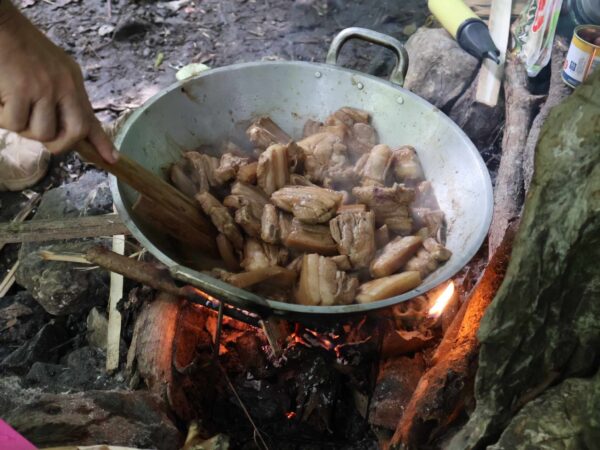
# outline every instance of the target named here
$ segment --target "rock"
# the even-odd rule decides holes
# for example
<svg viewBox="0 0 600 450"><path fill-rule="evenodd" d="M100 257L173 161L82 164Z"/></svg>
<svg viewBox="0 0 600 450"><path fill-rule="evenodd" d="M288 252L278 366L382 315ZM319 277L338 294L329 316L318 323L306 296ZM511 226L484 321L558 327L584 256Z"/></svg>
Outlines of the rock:
<svg viewBox="0 0 600 450"><path fill-rule="evenodd" d="M86 334L89 345L101 349L106 349L107 342L108 320L105 315L99 312L97 308L93 307L90 311L87 317L86 324L87 322L87 332Z"/></svg>
<svg viewBox="0 0 600 450"><path fill-rule="evenodd" d="M404 408L408 404L417 385L425 370L425 362L420 354L416 354L413 358L401 357L386 360L382 364L372 398L369 417L370 423L375 426L395 430L404 412Z"/></svg>
<svg viewBox="0 0 600 450"><path fill-rule="evenodd" d="M56 362L58 358L57 348L69 339L62 322L60 325L56 320L52 320L41 328L38 333L2 360L0 364L0 369L9 370L15 373L26 373L34 362L38 361L45 362Z"/></svg>
<svg viewBox="0 0 600 450"><path fill-rule="evenodd" d="M24 243L19 253L20 264L16 274L17 283L26 288L48 313L55 315L65 315L81 311L86 311L94 305L105 303L108 296L108 274L102 270L81 270L76 264L44 261L38 256L41 249L60 253L69 252L81 253L86 251L90 246L109 243L105 238L58 241L50 243ZM48 191L43 197L34 219L53 219L104 214L112 211L112 199L106 175L100 172L91 171L86 173L77 181Z"/></svg>
<svg viewBox="0 0 600 450"><path fill-rule="evenodd" d="M322 21L324 15L328 12L327 1L319 0L294 0L291 10L291 15L290 20L297 29L312 29L317 27Z"/></svg>
<svg viewBox="0 0 600 450"><path fill-rule="evenodd" d="M433 29L421 27L408 40L405 47L409 55L409 65L404 87L424 98L446 113L462 93L466 91L473 81L478 71L479 63L476 58L462 50L456 42L445 30L438 28Z"/></svg>
<svg viewBox="0 0 600 450"><path fill-rule="evenodd" d="M511 421L500 437L499 441L494 445L488 446L486 450L518 450L541 449L587 449L597 448L600 437L600 424L597 419L600 408L600 377L597 373L592 379L569 379L557 386L550 389L539 398L526 405Z"/></svg>
<svg viewBox="0 0 600 450"><path fill-rule="evenodd" d="M39 305L27 291L19 291L16 295L0 298L0 362L13 351L33 337L48 320L48 316L44 309ZM27 310L31 311L31 314L21 314ZM17 310L22 313L17 314Z"/></svg>
<svg viewBox="0 0 600 450"><path fill-rule="evenodd" d="M535 171L504 282L482 320L478 336L481 344L475 387L476 407L467 424L453 440L449 449L480 448L501 433L510 421L514 411L544 391L546 387L570 376L586 376L597 371L600 353L600 271L597 264L600 259L600 101L600 72L597 71L565 101L551 111L543 127L536 152ZM600 404L600 388L589 392L590 400Z"/></svg>
<svg viewBox="0 0 600 450"><path fill-rule="evenodd" d="M61 360L62 365L37 362L32 365L24 380L25 385L29 387L41 387L46 392L58 393L63 392L74 392L90 390L103 390L121 388L125 387L123 381L110 376L105 372L105 363L106 357L103 351L89 347L83 347L73 351Z"/></svg>
<svg viewBox="0 0 600 450"><path fill-rule="evenodd" d="M53 394L42 392L38 389L24 389L13 379L0 379L0 416L14 428L36 446L43 448L48 447L76 445L82 446L108 443L112 445L139 448L150 448L162 450L178 450L182 442L182 436L168 417L166 409L159 399L144 391L127 391L123 390L97 391L69 394Z"/></svg>

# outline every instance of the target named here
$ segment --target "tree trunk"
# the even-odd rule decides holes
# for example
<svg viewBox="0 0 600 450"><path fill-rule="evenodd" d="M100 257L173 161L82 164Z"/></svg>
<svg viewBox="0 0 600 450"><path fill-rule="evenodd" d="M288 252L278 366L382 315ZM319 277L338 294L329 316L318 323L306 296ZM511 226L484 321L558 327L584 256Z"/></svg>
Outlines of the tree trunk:
<svg viewBox="0 0 600 450"><path fill-rule="evenodd" d="M496 441L511 419L521 407L538 396L549 386L569 377L588 376L597 372L600 359L600 249L600 71L596 71L584 85L551 112L543 128L536 155L534 176L505 280L483 319L479 333L481 348L475 390L477 406L468 423L452 441L449 449L481 448ZM533 436L529 436L531 448L537 448ZM597 388L589 396L600 396ZM539 420L547 420L542 414Z"/></svg>

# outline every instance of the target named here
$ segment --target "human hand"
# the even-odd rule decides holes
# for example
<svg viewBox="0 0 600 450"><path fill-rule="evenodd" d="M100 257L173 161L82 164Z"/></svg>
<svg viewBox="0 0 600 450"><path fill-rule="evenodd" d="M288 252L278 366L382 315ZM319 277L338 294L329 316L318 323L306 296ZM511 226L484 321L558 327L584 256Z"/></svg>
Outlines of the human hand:
<svg viewBox="0 0 600 450"><path fill-rule="evenodd" d="M0 127L16 132L25 137L40 141L53 153L59 153L71 149L76 144L84 139L90 142L103 159L110 163L116 162L118 154L96 118L86 92L80 68L64 51L56 46L7 0L0 0L0 63L3 67L0 71Z"/></svg>

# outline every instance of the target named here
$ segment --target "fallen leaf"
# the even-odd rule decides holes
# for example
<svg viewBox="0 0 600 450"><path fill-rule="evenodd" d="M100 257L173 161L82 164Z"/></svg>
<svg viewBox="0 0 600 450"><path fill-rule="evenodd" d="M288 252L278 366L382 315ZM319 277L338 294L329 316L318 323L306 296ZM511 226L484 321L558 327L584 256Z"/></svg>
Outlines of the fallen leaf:
<svg viewBox="0 0 600 450"><path fill-rule="evenodd" d="M160 66L164 60L164 54L163 52L159 52L156 57L155 61L154 66L155 69L159 67L161 67Z"/></svg>

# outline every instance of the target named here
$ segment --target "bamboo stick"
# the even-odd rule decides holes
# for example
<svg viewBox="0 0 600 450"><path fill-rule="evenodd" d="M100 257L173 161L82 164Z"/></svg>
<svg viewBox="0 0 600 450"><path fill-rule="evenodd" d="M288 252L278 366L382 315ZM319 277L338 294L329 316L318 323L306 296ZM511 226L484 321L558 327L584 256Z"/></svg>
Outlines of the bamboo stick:
<svg viewBox="0 0 600 450"><path fill-rule="evenodd" d="M108 310L109 316L108 323L106 365L106 370L110 373L118 369L119 361L119 354L121 326L121 315L116 306L123 296L124 276L111 271L110 278L109 308ZM124 255L125 251L125 235L113 235L112 251L120 255Z"/></svg>

